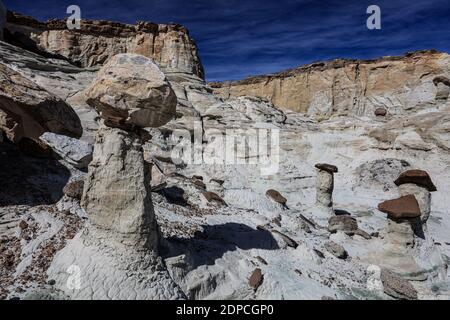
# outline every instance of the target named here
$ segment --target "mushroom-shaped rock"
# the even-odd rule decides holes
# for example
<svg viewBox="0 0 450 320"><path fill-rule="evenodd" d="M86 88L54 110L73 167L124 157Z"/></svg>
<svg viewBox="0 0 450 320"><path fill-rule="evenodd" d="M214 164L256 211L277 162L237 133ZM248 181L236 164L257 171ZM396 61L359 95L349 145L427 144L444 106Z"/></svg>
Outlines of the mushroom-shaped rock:
<svg viewBox="0 0 450 320"><path fill-rule="evenodd" d="M4 131L9 139L15 143L19 143L22 138L27 138L38 142L41 135L45 132L51 132L77 138L81 136L83 131L80 120L74 110L62 100L21 75L21 74L0 63L0 130Z"/></svg>
<svg viewBox="0 0 450 320"><path fill-rule="evenodd" d="M386 229L386 237L391 245L398 245L402 248L414 245L415 231L419 222L420 225L420 214L421 216L419 205L416 199L412 194L395 199L386 201L378 205L378 209L388 215L388 223Z"/></svg>
<svg viewBox="0 0 450 320"><path fill-rule="evenodd" d="M287 202L287 199L281 195L278 191L271 189L270 189L266 191L266 196L269 198L285 207Z"/></svg>
<svg viewBox="0 0 450 320"><path fill-rule="evenodd" d="M437 191L437 190L430 177L426 171L420 170L409 170L400 174L400 176L396 179L394 183L398 186L400 186L404 184L415 184L422 187L426 188L431 192Z"/></svg>
<svg viewBox="0 0 450 320"><path fill-rule="evenodd" d="M387 214L389 218L394 219L403 219L416 218L421 215L419 205L414 195L408 195L396 199L385 201L379 204L378 207L379 210Z"/></svg>
<svg viewBox="0 0 450 320"><path fill-rule="evenodd" d="M332 195L334 187L334 173L338 173L338 169L336 166L328 164L321 163L315 165L317 171L316 186L316 205L319 207L332 208L333 203L332 199Z"/></svg>
<svg viewBox="0 0 450 320"><path fill-rule="evenodd" d="M143 56L134 54L118 54L110 59L99 72L97 78L87 90L87 103L97 110L108 126L117 127L127 130L134 127L159 127L170 121L175 115L177 99L173 89L160 69L152 60Z"/></svg>
<svg viewBox="0 0 450 320"><path fill-rule="evenodd" d="M426 223L430 215L431 211L431 192L437 190L427 172L420 170L409 170L401 174L395 182L399 187L401 196L405 196L409 194L414 195L419 205L421 213L421 219L423 223Z"/></svg>

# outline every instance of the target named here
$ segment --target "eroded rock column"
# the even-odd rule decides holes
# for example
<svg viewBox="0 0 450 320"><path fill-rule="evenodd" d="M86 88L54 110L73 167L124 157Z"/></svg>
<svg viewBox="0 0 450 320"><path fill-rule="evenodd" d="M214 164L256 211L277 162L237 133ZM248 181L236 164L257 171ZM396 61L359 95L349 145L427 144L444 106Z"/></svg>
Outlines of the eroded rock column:
<svg viewBox="0 0 450 320"><path fill-rule="evenodd" d="M143 127L157 127L165 124L174 116L177 101L173 91L165 76L151 60L140 55L120 54L115 56L100 70L98 77L87 91L88 103L100 113L103 123L97 133L93 156L84 185L82 204L89 218L85 228L56 256L48 272L50 277L56 280L56 286L72 299L172 299L185 298L183 293L170 277L157 251L159 234L150 194L151 167L144 161L143 143L147 136L143 132ZM79 276L78 283L69 285L74 275L66 273L71 267Z"/></svg>
<svg viewBox="0 0 450 320"><path fill-rule="evenodd" d="M419 205L421 213L421 221L425 224L429 218L431 211L431 193L437 190L430 177L426 171L420 170L409 170L404 172L395 180L395 184L399 187L400 193L403 197L410 194L414 195Z"/></svg>
<svg viewBox="0 0 450 320"><path fill-rule="evenodd" d="M420 214L421 216L419 205L416 199L413 195L409 195L383 202L378 205L378 209L388 215L388 223L386 229L386 236L389 244L396 246L400 249L402 248L411 247L414 245L415 231L419 223L420 226Z"/></svg>
<svg viewBox="0 0 450 320"><path fill-rule="evenodd" d="M113 232L124 242L134 246L144 245L156 250L158 242L157 229L151 199L149 166L144 161L141 138L137 134L119 129L102 126L97 134L93 157L85 183L82 202L82 206L89 215L91 223L99 228Z"/></svg>
<svg viewBox="0 0 450 320"><path fill-rule="evenodd" d="M332 196L334 187L334 173L338 173L338 169L336 166L328 164L316 164L315 166L317 171L316 186L316 206L321 207L328 208L332 208L333 204Z"/></svg>

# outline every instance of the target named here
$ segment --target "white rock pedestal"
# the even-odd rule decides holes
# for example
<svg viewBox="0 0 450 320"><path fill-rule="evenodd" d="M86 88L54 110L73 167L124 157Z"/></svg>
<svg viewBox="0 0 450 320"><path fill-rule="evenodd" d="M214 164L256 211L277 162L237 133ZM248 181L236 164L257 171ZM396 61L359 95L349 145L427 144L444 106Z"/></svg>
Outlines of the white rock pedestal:
<svg viewBox="0 0 450 320"><path fill-rule="evenodd" d="M320 208L330 208L332 212L333 202L332 196L334 188L334 173L338 173L338 168L335 166L327 164L315 164L317 174L316 181L316 206Z"/></svg>
<svg viewBox="0 0 450 320"><path fill-rule="evenodd" d="M85 182L82 202L82 206L89 215L91 223L99 228L116 232L117 237L121 237L124 243L129 243L134 246L146 246L156 250L158 243L158 232L151 199L150 172L150 167L144 160L141 138L137 135L117 128L101 127L97 134L93 157Z"/></svg>
<svg viewBox="0 0 450 320"><path fill-rule="evenodd" d="M431 195L430 191L426 188L412 183L408 183L406 184L399 185L399 189L401 196L405 196L410 194L414 195L419 205L421 213L421 222L426 223L429 218L431 211Z"/></svg>

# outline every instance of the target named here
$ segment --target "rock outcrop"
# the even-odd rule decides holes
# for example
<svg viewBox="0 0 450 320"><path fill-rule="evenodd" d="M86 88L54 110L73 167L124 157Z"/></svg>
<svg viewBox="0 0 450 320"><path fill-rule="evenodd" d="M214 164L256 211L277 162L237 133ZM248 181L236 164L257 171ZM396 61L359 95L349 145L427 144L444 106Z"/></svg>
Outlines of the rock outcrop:
<svg viewBox="0 0 450 320"><path fill-rule="evenodd" d="M328 164L315 164L317 174L316 183L316 206L326 208L332 208L333 204L332 198L334 187L334 173L338 173L338 169L336 166Z"/></svg>
<svg viewBox="0 0 450 320"><path fill-rule="evenodd" d="M77 168L82 169L86 169L92 158L93 149L92 145L84 141L62 135L55 134L50 132L45 132L40 138L41 141L47 145L59 156L70 164Z"/></svg>
<svg viewBox="0 0 450 320"><path fill-rule="evenodd" d="M338 60L314 63L294 69L275 74L252 77L238 81L218 83L211 83L215 93L225 97L250 96L258 96L269 100L277 107L326 118L335 115L353 115L375 117L375 110L382 108L386 109L389 115L393 115L411 112L419 110L428 103L433 103L438 92L439 99L447 98L449 85L444 82L432 81L438 76L445 76L449 79L450 71L449 65L450 57L447 53L441 53L433 51L419 51L399 57L387 57L374 60Z"/></svg>
<svg viewBox="0 0 450 320"><path fill-rule="evenodd" d="M66 20L50 20L44 23L16 13L8 12L6 29L7 33L6 40L15 45L23 47L31 51L45 53L58 57L62 57L81 67L101 66L110 58L120 53L135 53L151 58L163 69L167 72L179 72L193 74L203 79L204 73L195 42L190 37L187 29L180 25L172 24L157 24L149 22L140 22L135 25L131 25L106 21L97 21L81 20L81 30L68 30Z"/></svg>
<svg viewBox="0 0 450 320"><path fill-rule="evenodd" d="M72 108L61 99L53 95L15 71L0 63L0 129L4 131L10 140L17 143L23 138L39 141L39 137L45 132L51 132L72 137L80 137L82 134L82 126L79 118Z"/></svg>

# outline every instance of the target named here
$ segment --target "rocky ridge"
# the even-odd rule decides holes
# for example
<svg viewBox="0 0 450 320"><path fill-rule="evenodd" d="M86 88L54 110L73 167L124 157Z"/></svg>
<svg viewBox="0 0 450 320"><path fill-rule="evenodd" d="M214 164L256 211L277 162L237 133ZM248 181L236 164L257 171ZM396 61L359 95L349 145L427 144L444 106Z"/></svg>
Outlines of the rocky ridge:
<svg viewBox="0 0 450 320"><path fill-rule="evenodd" d="M225 97L234 97L248 95L258 96L268 100L281 109L294 111L314 116L318 119L327 119L333 116L346 115L366 116L371 118L382 117L389 119L394 115L407 114L412 114L430 107L436 99L447 100L449 88L448 83L448 73L450 66L450 56L446 53L431 51L412 52L399 57L387 57L371 60L347 60L339 59L327 62L319 62L275 74L252 77L243 80L218 83L211 83L215 93Z"/></svg>

